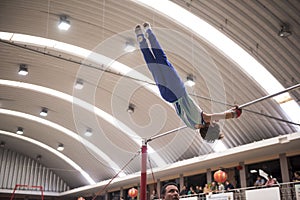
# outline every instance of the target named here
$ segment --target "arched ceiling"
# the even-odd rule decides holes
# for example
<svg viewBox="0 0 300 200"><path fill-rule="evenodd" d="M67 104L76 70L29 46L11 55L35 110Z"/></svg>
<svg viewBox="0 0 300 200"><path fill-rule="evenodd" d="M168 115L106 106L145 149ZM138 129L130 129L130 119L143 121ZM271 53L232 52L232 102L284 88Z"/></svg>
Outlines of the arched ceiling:
<svg viewBox="0 0 300 200"><path fill-rule="evenodd" d="M143 139L183 126L172 107L159 97L150 75L138 50L129 53L124 51L125 43L135 41L134 28L136 24L150 21L170 59L184 79L189 73L195 75L196 85L188 91L206 112L220 112L232 105L245 103L267 95L264 89L233 61L204 39L165 15L134 1L125 1L100 0L80 1L36 0L31 1L4 0L0 1L0 31L39 37L79 47L94 53L88 56L72 54L58 49L58 45L54 48L29 43L28 38L23 42L8 40L0 40L0 106L0 140L6 143L5 147L34 158L38 155L42 155L41 163L51 168L73 188L90 184L80 173L60 158L36 144L22 140L23 136L45 144L54 149L61 143L66 147L62 153L73 161L96 182L110 179L125 166L123 173L128 174L140 172L140 158L135 158L140 149ZM234 41L266 68L285 89L300 82L300 15L300 4L298 0L280 1L209 1L176 0L172 1L210 24ZM231 148L278 136L297 132L299 126L274 119L290 120L276 101L270 99L247 107L240 118L222 123L222 130L226 136L223 142L226 147ZM149 154L153 167L163 167L178 161L214 152L214 144L205 143L195 131L188 129L183 129L175 133L149 142ZM60 15L66 15L73 26L67 31L60 31L57 27ZM283 23L288 24L293 34L286 38L279 37L278 32ZM30 73L26 76L18 76L19 64L26 64ZM300 89L289 92L293 99L299 104ZM24 135L20 137L13 137L17 127L24 127ZM83 80L84 86L82 90L73 89L77 79ZM48 116L44 118L38 115L42 107L48 108ZM130 102L135 105L134 113L130 114L126 111ZM94 134L88 137L83 133L90 128Z"/></svg>

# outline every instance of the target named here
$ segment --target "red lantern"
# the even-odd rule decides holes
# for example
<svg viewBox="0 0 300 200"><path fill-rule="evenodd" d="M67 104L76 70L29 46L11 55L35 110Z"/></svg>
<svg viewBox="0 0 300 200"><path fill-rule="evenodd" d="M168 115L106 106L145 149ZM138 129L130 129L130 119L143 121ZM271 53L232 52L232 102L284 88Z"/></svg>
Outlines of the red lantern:
<svg viewBox="0 0 300 200"><path fill-rule="evenodd" d="M222 183L226 181L227 179L227 175L224 171L220 170L219 170L215 172L214 175L214 180L219 183Z"/></svg>
<svg viewBox="0 0 300 200"><path fill-rule="evenodd" d="M131 198L135 198L138 194L138 190L135 188L131 188L130 190L129 188L128 194Z"/></svg>
<svg viewBox="0 0 300 200"><path fill-rule="evenodd" d="M243 166L240 166L240 165L236 167L238 171L239 170L242 170L243 168Z"/></svg>

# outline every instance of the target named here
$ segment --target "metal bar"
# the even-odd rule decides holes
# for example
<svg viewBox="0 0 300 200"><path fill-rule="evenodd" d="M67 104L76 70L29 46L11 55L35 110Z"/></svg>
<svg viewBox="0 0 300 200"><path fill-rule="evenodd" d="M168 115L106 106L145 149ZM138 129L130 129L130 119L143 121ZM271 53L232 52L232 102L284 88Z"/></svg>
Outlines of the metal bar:
<svg viewBox="0 0 300 200"><path fill-rule="evenodd" d="M297 123L290 121L275 117L262 113L247 109L243 109L243 113L245 111L253 113L259 115L272 119L287 123L295 125L300 126L300 124L298 123ZM214 100L213 100L209 98L193 94L189 94L192 96L206 100L210 100L209 101L223 105L230 106L230 107L234 107L235 105L230 104Z"/></svg>
<svg viewBox="0 0 300 200"><path fill-rule="evenodd" d="M241 105L240 104L239 108L243 108L259 102L269 98L272 98L273 97L289 91L297 88L300 87L300 84L296 84L298 85L295 85L279 92L265 96L252 101Z"/></svg>
<svg viewBox="0 0 300 200"><path fill-rule="evenodd" d="M178 131L182 129L187 128L187 126L183 126L178 128L177 128L166 132L161 134L156 135L148 139L147 142L154 140L152 139L158 139L156 138L162 137L171 133Z"/></svg>

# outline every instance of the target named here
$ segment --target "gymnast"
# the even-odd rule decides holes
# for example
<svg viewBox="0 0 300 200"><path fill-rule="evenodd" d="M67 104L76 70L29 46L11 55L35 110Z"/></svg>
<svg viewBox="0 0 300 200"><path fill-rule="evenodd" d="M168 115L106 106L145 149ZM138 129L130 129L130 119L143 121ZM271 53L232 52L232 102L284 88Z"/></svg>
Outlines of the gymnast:
<svg viewBox="0 0 300 200"><path fill-rule="evenodd" d="M202 111L202 110L187 93L183 82L174 68L168 60L166 55L162 49L148 22L143 24L143 30L141 25L136 25L135 30L136 36L145 61L159 89L161 95L164 100L173 104L178 115L189 128L195 129L199 129L202 138L210 142L212 142L217 139L221 139L225 136L220 131L220 127L216 122L222 119L238 118L243 111L237 106L221 113L215 113L209 114ZM151 51L148 45L146 38L149 40L151 47Z"/></svg>

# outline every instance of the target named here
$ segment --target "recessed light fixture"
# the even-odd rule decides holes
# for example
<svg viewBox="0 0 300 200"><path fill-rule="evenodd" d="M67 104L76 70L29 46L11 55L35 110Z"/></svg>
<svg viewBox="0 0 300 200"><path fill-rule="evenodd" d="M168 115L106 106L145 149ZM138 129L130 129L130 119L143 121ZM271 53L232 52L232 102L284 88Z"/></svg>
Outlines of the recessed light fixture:
<svg viewBox="0 0 300 200"><path fill-rule="evenodd" d="M67 31L70 27L71 25L70 26L70 22L71 21L67 20L67 16L63 15L61 16L60 17L60 21L58 25L58 28L61 30Z"/></svg>
<svg viewBox="0 0 300 200"><path fill-rule="evenodd" d="M187 77L186 84L187 86L192 87L195 85L194 78L195 77L191 74L190 73Z"/></svg>
<svg viewBox="0 0 300 200"><path fill-rule="evenodd" d="M64 145L61 143L60 143L57 148L58 151L63 151L64 149Z"/></svg>
<svg viewBox="0 0 300 200"><path fill-rule="evenodd" d="M82 79L77 79L74 87L76 87L74 88L80 90L84 87L83 86L84 83Z"/></svg>
<svg viewBox="0 0 300 200"><path fill-rule="evenodd" d="M42 157L41 155L37 155L36 158L37 161L40 161Z"/></svg>
<svg viewBox="0 0 300 200"><path fill-rule="evenodd" d="M16 133L20 135L21 135L25 132L24 131L22 127L18 127Z"/></svg>
<svg viewBox="0 0 300 200"><path fill-rule="evenodd" d="M0 142L0 147L3 148L5 147L5 142L3 141Z"/></svg>
<svg viewBox="0 0 300 200"><path fill-rule="evenodd" d="M20 64L18 74L24 76L26 76L28 74L28 70L27 65L23 64Z"/></svg>
<svg viewBox="0 0 300 200"><path fill-rule="evenodd" d="M281 38L286 38L290 36L291 34L292 36L292 33L289 28L289 25L287 24L283 24L281 27L280 31L278 32L278 36L283 37Z"/></svg>
<svg viewBox="0 0 300 200"><path fill-rule="evenodd" d="M42 108L41 113L40 111L40 116L46 117L48 114L48 109L46 108Z"/></svg>
<svg viewBox="0 0 300 200"><path fill-rule="evenodd" d="M89 137L93 135L92 130L91 128L88 128L84 134L86 137Z"/></svg>
<svg viewBox="0 0 300 200"><path fill-rule="evenodd" d="M127 110L128 113L130 114L134 113L135 107L135 105L131 103L129 103Z"/></svg>

